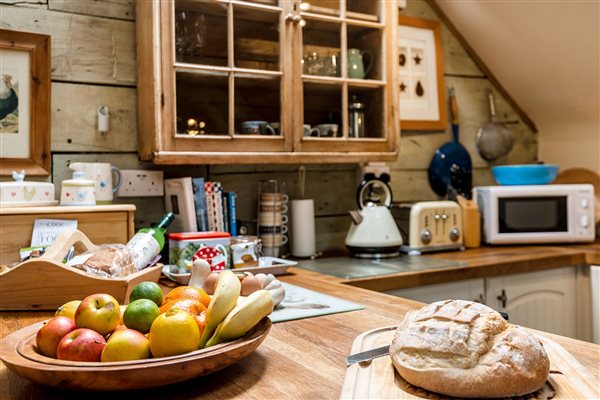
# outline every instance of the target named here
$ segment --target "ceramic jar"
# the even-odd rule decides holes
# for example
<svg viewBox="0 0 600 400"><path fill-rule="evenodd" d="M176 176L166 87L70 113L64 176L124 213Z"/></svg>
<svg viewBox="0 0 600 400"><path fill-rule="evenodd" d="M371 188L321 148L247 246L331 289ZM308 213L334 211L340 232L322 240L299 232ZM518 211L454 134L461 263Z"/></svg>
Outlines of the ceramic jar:
<svg viewBox="0 0 600 400"><path fill-rule="evenodd" d="M18 172L14 171L12 174L14 181L0 182L0 207L7 207L45 206L54 205L58 203L55 199L55 191L54 184L50 182L45 182L25 181L25 171Z"/></svg>
<svg viewBox="0 0 600 400"><path fill-rule="evenodd" d="M62 182L62 187L60 205L63 206L91 206L96 205L95 188L95 181L85 178L85 173L81 171L75 171L73 174L73 178Z"/></svg>
<svg viewBox="0 0 600 400"><path fill-rule="evenodd" d="M369 72L372 66L373 62L373 58L372 54L368 51L362 51L362 53L360 49L353 48L349 48L347 56L348 60L347 66L348 70L348 78L355 79L364 79ZM369 62L366 67L363 60L364 55L368 55Z"/></svg>

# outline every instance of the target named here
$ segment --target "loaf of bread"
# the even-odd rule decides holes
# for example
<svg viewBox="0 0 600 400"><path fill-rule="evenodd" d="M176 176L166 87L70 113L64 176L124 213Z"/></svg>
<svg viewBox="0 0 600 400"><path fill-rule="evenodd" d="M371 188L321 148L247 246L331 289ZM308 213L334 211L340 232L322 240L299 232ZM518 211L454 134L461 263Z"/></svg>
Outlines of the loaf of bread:
<svg viewBox="0 0 600 400"><path fill-rule="evenodd" d="M516 396L534 392L543 386L549 374L549 359L540 342L524 328L509 323L496 311L479 303L460 300L445 300L428 305L418 310L409 312L397 329L390 348L390 355L394 366L403 379L414 385L430 391L456 397L483 398Z"/></svg>

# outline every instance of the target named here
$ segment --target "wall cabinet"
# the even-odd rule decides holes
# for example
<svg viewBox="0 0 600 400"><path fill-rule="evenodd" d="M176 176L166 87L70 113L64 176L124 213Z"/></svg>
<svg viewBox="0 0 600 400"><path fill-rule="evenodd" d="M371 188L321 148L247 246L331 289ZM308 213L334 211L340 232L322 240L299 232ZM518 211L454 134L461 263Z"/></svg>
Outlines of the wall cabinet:
<svg viewBox="0 0 600 400"><path fill-rule="evenodd" d="M225 163L303 163L385 161L396 160L399 137L399 120L395 73L397 9L393 1L315 0L308 2L277 0L242 1L238 0L172 0L168 1L141 1L136 3L139 150L141 158L160 164Z"/></svg>
<svg viewBox="0 0 600 400"><path fill-rule="evenodd" d="M587 338L585 332L580 332L578 318L586 318L584 313L579 312L579 308L586 309L583 298L580 305L577 295L577 267L565 267L561 268L536 272L467 280L389 291L385 293L429 303L450 298L455 298L481 302L499 311L504 311L509 314L510 322L528 327L574 338Z"/></svg>

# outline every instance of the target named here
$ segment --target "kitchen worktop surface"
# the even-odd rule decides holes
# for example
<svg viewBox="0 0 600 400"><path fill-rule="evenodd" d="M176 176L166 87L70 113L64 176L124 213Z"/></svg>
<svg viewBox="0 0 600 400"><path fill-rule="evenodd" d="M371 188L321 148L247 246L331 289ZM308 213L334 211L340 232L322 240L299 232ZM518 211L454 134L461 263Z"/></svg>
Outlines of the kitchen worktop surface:
<svg viewBox="0 0 600 400"><path fill-rule="evenodd" d="M44 388L21 378L8 371L3 364L0 368L0 399L97 399L116 398L139 399L216 399L231 398L276 399L285 398L296 399L339 398L346 369L345 358L349 353L353 340L362 332L399 323L406 312L419 307L420 303L344 284L344 279L297 268L289 268L289 274L279 277L283 281L362 304L366 309L274 324L269 335L257 351L239 363L211 375L175 385L127 393L86 393L66 392ZM557 266L598 262L599 243L568 247L541 246L485 248L426 256L460 262L459 266L449 266L449 270L465 271L486 269L499 275L503 269L517 272L523 269L527 271ZM600 379L600 346L564 337L543 333L573 354L578 360L596 379ZM2 337L29 324L49 318L52 312L0 312L0 333ZM428 270L404 273L408 276L423 274L428 277ZM436 280L432 275L420 282ZM377 277L362 281L376 281ZM434 269L440 273L445 269Z"/></svg>
<svg viewBox="0 0 600 400"><path fill-rule="evenodd" d="M339 276L333 279L338 282L377 291L385 291L453 281L519 273L532 272L568 266L585 265L600 265L600 240L587 244L562 245L510 246L487 246L459 251L432 253L426 255L412 256L416 260L408 264L410 268L394 271L388 271L384 274L375 274L344 278ZM342 264L347 261L352 265L357 262L349 257L335 257ZM331 259L323 259L322 263L326 265L331 263ZM369 261L364 261L366 269L369 265ZM390 259L381 263L394 262ZM326 268L319 272L327 273ZM343 268L336 264L336 268ZM410 256L401 256L405 258Z"/></svg>

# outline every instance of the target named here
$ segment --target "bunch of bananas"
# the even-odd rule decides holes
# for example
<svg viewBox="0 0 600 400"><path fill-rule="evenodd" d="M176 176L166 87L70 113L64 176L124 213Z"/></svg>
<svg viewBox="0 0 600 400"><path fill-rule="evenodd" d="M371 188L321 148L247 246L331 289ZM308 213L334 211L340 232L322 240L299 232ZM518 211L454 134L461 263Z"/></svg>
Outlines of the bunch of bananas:
<svg viewBox="0 0 600 400"><path fill-rule="evenodd" d="M244 335L251 329L263 318L271 313L274 308L273 298L268 290L259 290L253 293L245 299L239 301L241 286L239 278L230 270L220 272L216 285L215 291L206 313L206 326L200 340L200 348L209 347L227 341L236 339Z"/></svg>

